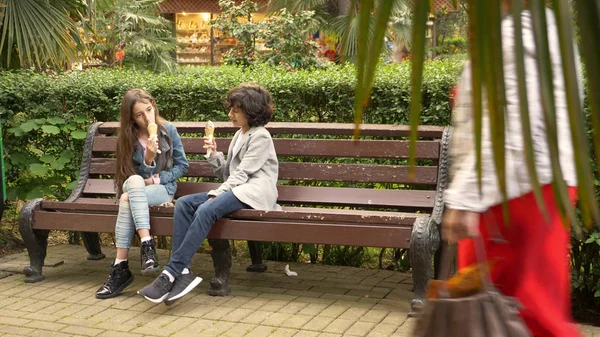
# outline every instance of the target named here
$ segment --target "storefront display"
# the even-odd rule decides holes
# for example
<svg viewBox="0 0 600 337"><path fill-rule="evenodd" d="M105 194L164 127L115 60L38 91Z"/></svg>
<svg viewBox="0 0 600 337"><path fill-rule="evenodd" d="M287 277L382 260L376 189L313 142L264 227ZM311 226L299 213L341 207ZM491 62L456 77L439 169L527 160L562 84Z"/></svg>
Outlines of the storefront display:
<svg viewBox="0 0 600 337"><path fill-rule="evenodd" d="M176 49L177 61L181 64L213 64L212 59L211 36L212 34L210 25L211 13L178 13L175 15L177 48Z"/></svg>
<svg viewBox="0 0 600 337"><path fill-rule="evenodd" d="M222 63L222 57L225 53L236 45L237 40L229 36L226 36L218 30L211 27L210 23L211 19L215 18L220 14L207 12L201 13L175 13L176 37L177 44L176 53L178 63L184 65L218 65ZM252 21L261 21L265 18L265 14L261 13L256 13L252 15ZM256 46L259 52L264 52L268 50L262 41L256 41Z"/></svg>

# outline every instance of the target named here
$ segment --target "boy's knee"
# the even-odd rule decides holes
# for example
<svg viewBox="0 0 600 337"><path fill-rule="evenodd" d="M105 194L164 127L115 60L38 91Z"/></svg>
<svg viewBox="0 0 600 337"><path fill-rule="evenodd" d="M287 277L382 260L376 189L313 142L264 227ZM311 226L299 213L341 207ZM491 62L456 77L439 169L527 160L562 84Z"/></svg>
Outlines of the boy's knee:
<svg viewBox="0 0 600 337"><path fill-rule="evenodd" d="M128 195L126 192L122 194L120 198L120 201L127 202L129 201Z"/></svg>
<svg viewBox="0 0 600 337"><path fill-rule="evenodd" d="M180 209L191 207L192 207L192 205L196 203L195 198L196 200L196 196L195 194L192 194L188 195L182 196L176 199L175 206L177 209L178 205Z"/></svg>
<svg viewBox="0 0 600 337"><path fill-rule="evenodd" d="M212 218L216 216L215 210L211 207L205 203L199 206L195 213L197 217L203 217Z"/></svg>

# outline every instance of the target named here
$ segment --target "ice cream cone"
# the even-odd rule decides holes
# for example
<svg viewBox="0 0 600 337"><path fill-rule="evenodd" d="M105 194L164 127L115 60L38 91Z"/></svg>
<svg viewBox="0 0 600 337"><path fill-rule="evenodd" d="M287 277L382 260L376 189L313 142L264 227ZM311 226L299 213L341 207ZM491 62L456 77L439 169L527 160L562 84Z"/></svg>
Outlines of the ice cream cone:
<svg viewBox="0 0 600 337"><path fill-rule="evenodd" d="M149 123L147 127L150 137L153 135L157 135L158 127L156 123Z"/></svg>
<svg viewBox="0 0 600 337"><path fill-rule="evenodd" d="M212 121L208 121L206 124L205 129L205 136L208 140L212 142L214 131L214 124ZM205 156L207 158L209 158L211 153L211 149L209 148Z"/></svg>
<svg viewBox="0 0 600 337"><path fill-rule="evenodd" d="M156 123L152 122L148 124L147 128L149 135L149 140L154 139L157 141L158 141L157 133L158 131L158 127ZM160 154L161 152L159 148L156 152Z"/></svg>

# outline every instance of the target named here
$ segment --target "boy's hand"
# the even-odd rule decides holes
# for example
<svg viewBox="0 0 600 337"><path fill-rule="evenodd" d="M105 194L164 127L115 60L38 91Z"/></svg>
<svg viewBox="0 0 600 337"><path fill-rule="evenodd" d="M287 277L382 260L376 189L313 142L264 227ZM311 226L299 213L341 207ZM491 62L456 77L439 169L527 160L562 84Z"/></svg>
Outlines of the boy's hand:
<svg viewBox="0 0 600 337"><path fill-rule="evenodd" d="M204 144L203 148L207 150L207 153L210 152L210 157L213 157L215 154L217 150L217 146L216 141L212 136L210 137L204 137Z"/></svg>

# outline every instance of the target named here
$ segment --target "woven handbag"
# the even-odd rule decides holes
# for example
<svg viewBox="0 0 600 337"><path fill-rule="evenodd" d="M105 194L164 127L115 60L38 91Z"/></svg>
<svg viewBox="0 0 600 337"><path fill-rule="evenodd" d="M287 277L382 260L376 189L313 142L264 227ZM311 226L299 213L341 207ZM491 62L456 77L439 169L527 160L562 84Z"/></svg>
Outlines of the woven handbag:
<svg viewBox="0 0 600 337"><path fill-rule="evenodd" d="M467 275L457 275L450 280L429 282L429 297L421 312L414 329L413 336L418 337L532 337L519 314L519 306L515 299L503 295L492 285L488 265L486 261L483 240L481 237L474 239L478 264L476 268L471 268ZM446 280L452 260L452 248L444 244L443 257L440 273Z"/></svg>

